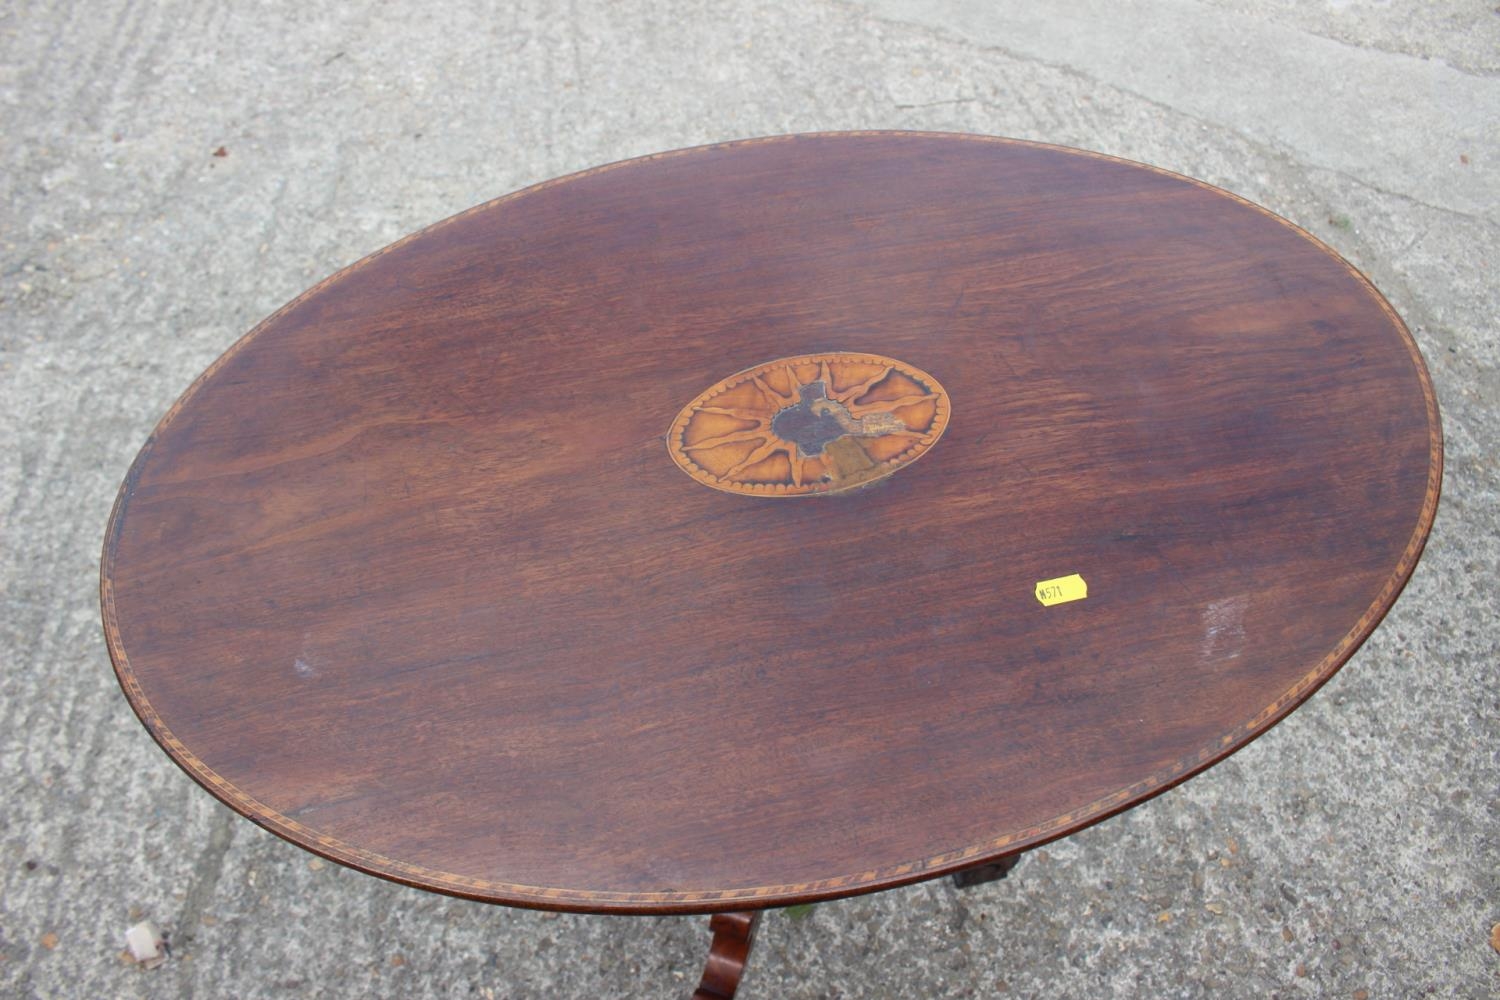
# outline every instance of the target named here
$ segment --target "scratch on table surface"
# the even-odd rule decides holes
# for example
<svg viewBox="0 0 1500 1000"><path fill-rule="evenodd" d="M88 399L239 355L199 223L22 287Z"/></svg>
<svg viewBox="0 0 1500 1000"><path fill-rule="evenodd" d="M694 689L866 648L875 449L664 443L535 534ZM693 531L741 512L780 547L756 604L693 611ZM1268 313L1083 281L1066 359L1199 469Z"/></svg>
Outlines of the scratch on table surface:
<svg viewBox="0 0 1500 1000"><path fill-rule="evenodd" d="M1203 654L1205 661L1233 660L1243 653L1246 636L1243 620L1249 603L1248 595L1242 594L1209 603L1203 613L1204 635Z"/></svg>

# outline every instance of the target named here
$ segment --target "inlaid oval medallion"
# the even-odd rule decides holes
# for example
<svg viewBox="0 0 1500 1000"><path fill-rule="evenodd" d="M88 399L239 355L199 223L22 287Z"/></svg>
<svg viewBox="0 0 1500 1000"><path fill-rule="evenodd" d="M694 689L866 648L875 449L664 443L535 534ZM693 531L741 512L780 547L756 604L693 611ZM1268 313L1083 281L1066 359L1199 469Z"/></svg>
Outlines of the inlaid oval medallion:
<svg viewBox="0 0 1500 1000"><path fill-rule="evenodd" d="M931 375L898 360L871 354L836 352L783 358L734 374L706 390L678 413L667 439L675 463L696 480L715 489L757 496L793 496L837 493L862 486L894 473L929 451L945 430L951 409L948 395Z"/></svg>

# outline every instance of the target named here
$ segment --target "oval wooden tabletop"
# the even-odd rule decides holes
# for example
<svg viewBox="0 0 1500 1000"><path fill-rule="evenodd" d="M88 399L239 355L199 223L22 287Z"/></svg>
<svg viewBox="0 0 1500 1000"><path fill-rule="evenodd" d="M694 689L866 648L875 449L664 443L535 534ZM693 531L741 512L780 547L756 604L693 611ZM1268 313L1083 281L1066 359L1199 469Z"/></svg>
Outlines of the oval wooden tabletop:
<svg viewBox="0 0 1500 1000"><path fill-rule="evenodd" d="M890 886L999 857L1079 828L1153 795L1245 744L1299 704L1346 660L1394 601L1419 556L1437 504L1442 448L1433 391L1412 336L1368 281L1302 230L1228 193L1157 169L1067 149L976 137L882 132L783 137L662 154L551 181L454 217L363 260L294 301L233 346L167 414L128 474L107 533L102 593L108 645L130 702L167 753L230 807L306 849L378 875L441 892L522 905L597 911L707 911L785 904Z"/></svg>

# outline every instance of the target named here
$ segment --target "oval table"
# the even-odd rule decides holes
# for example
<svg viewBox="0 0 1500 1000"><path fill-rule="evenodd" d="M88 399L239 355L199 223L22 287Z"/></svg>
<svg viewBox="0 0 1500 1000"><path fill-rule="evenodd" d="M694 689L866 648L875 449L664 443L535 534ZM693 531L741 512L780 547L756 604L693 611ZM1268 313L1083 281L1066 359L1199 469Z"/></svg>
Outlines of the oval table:
<svg viewBox="0 0 1500 1000"><path fill-rule="evenodd" d="M605 913L715 913L716 941L699 996L733 995L758 910L888 888L961 870L1003 871L1007 859L1144 801L1234 752L1292 711L1347 660L1391 606L1416 564L1438 503L1442 444L1433 389L1411 334L1366 278L1288 221L1211 186L1150 167L1076 150L971 135L844 133L753 140L649 156L547 182L450 218L360 261L291 302L233 346L171 407L127 474L106 535L101 592L108 647L128 700L163 750L208 790L246 818L320 856L410 886L505 905Z"/></svg>

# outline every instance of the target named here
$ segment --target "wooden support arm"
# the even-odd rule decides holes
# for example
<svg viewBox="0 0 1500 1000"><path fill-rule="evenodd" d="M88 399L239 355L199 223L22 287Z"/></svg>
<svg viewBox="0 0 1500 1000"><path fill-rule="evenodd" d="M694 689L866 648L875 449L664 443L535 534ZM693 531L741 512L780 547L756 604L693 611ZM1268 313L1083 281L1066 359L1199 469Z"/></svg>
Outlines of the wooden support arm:
<svg viewBox="0 0 1500 1000"><path fill-rule="evenodd" d="M710 953L699 985L691 1000L732 1000L742 978L752 945L759 912L716 913L711 919L710 926L713 936Z"/></svg>

